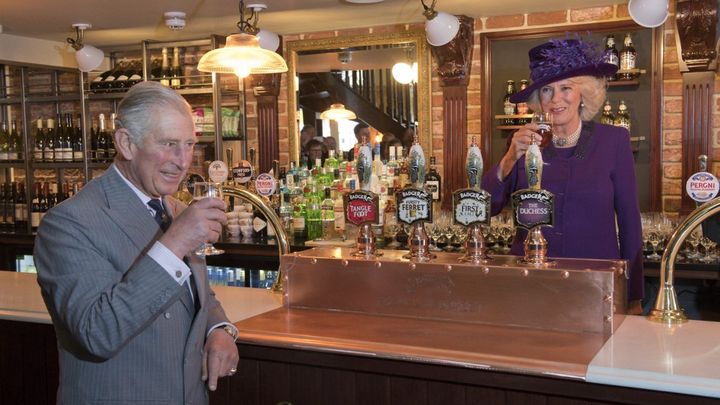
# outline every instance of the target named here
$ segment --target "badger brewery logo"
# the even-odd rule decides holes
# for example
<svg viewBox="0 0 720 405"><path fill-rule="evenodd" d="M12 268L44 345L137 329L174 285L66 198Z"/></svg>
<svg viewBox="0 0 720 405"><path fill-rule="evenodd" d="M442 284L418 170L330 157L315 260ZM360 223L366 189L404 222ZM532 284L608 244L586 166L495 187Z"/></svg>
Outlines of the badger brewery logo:
<svg viewBox="0 0 720 405"><path fill-rule="evenodd" d="M512 203L514 223L516 227L524 228L529 230L534 227L539 226L552 226L554 218L554 195L546 190L538 190L525 189L516 191L511 195Z"/></svg>
<svg viewBox="0 0 720 405"><path fill-rule="evenodd" d="M490 220L490 194L483 190L469 189L461 189L453 192L454 223L466 226L477 224L489 224Z"/></svg>
<svg viewBox="0 0 720 405"><path fill-rule="evenodd" d="M379 200L377 195L367 191L358 190L352 192L346 193L344 197L345 217L346 221L357 226L367 223L377 224L379 220Z"/></svg>
<svg viewBox="0 0 720 405"><path fill-rule="evenodd" d="M432 222L432 195L426 191L409 187L396 192L397 210L397 220L408 225L418 221Z"/></svg>

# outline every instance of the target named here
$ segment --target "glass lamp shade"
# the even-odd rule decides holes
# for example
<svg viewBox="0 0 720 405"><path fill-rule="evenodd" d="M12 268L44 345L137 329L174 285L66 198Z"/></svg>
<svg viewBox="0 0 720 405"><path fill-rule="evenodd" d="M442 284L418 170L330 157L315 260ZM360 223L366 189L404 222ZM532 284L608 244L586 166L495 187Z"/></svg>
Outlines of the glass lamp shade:
<svg viewBox="0 0 720 405"><path fill-rule="evenodd" d="M437 14L434 18L426 20L425 27L427 40L430 45L437 46L445 45L453 39L459 30L459 21L456 16L443 12L437 12Z"/></svg>
<svg viewBox="0 0 720 405"><path fill-rule="evenodd" d="M225 47L212 50L203 55L198 64L198 70L205 72L226 73L247 72L250 74L258 74L281 73L288 71L287 65L283 58L277 53L261 48L259 44L259 40L256 36L244 33L229 35L226 39Z"/></svg>
<svg viewBox="0 0 720 405"><path fill-rule="evenodd" d="M418 79L418 67L417 62L413 62L412 66L407 63L403 62L399 62L393 65L392 72L392 76L398 83L403 84L416 83Z"/></svg>
<svg viewBox="0 0 720 405"><path fill-rule="evenodd" d="M76 51L75 56L76 61L78 65L79 70L83 72L87 72L91 71L99 66L103 61L104 57L104 53L100 50L93 46L85 44L80 49Z"/></svg>
<svg viewBox="0 0 720 405"><path fill-rule="evenodd" d="M321 113L320 118L323 119L339 120L342 119L356 119L356 114L349 110L345 109L344 104L332 104L329 109Z"/></svg>
<svg viewBox="0 0 720 405"><path fill-rule="evenodd" d="M669 0L630 0L628 4L628 11L633 20L638 24L644 27L651 28L657 27L663 24L667 20L669 13Z"/></svg>
<svg viewBox="0 0 720 405"><path fill-rule="evenodd" d="M275 33L264 29L260 29L256 35L259 41L259 46L264 49L274 52L277 50L280 44L280 40L279 36Z"/></svg>

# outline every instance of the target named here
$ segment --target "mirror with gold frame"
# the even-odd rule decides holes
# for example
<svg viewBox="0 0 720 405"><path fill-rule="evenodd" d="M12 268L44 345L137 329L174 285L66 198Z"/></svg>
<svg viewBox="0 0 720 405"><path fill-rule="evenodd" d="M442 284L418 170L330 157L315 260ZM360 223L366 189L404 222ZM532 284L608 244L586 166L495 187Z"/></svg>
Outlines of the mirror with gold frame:
<svg viewBox="0 0 720 405"><path fill-rule="evenodd" d="M414 103L409 109L413 118L413 127L427 156L432 154L430 111L430 69L431 57L424 33L418 30L398 33L382 34L290 41L286 45L288 68L288 105L289 153L291 161L300 161L300 124L303 120L299 115L299 102L301 95L298 90L300 72L307 74L311 68L301 64L308 64L307 56L326 57L330 54L337 59L347 58L348 53L356 55L355 60L361 60L361 52L373 49L384 51L395 49L396 51L403 50L411 58L417 61L418 73L417 81L409 99ZM345 71L331 67L319 70L331 71L338 77L352 75L351 68ZM361 115L359 120L366 121ZM372 128L373 122L367 122Z"/></svg>

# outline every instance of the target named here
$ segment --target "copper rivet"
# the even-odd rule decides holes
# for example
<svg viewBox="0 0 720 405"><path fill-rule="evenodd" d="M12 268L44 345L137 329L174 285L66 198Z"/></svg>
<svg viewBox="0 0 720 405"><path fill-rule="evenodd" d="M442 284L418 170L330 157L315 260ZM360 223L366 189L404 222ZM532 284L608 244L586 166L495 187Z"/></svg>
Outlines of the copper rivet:
<svg viewBox="0 0 720 405"><path fill-rule="evenodd" d="M414 263L409 263L409 269L411 270L415 270L416 268L416 264Z"/></svg>
<svg viewBox="0 0 720 405"><path fill-rule="evenodd" d="M380 268L382 267L382 263L378 261L375 262L375 267Z"/></svg>
<svg viewBox="0 0 720 405"><path fill-rule="evenodd" d="M446 271L450 272L452 270L452 266L450 265L446 265L445 268Z"/></svg>
<svg viewBox="0 0 720 405"><path fill-rule="evenodd" d="M310 260L311 264L317 264L317 259L315 258L313 258Z"/></svg>
<svg viewBox="0 0 720 405"><path fill-rule="evenodd" d="M522 270L522 275L526 277L529 275L529 270L525 269Z"/></svg>
<svg viewBox="0 0 720 405"><path fill-rule="evenodd" d="M561 275L562 278L565 279L569 278L569 272L567 271L563 271Z"/></svg>
<svg viewBox="0 0 720 405"><path fill-rule="evenodd" d="M349 263L348 260L342 260L341 264L343 264L341 265L347 267Z"/></svg>
<svg viewBox="0 0 720 405"><path fill-rule="evenodd" d="M483 274L487 274L485 275L489 274L490 270L488 267L484 267L482 270Z"/></svg>

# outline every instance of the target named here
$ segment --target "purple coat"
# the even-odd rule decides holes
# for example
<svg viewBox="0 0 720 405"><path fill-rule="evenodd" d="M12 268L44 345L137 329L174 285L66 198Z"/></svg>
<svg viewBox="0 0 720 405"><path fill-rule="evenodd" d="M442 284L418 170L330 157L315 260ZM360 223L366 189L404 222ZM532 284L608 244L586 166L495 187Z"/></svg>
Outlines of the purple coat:
<svg viewBox="0 0 720 405"><path fill-rule="evenodd" d="M555 226L543 228L543 234L548 243L548 256L553 257L565 257L607 259L626 259L629 263L628 300L643 299L643 257L641 221L635 181L634 163L628 132L623 128L583 121L581 134L576 148L557 149L551 143L542 151L544 163L541 186L555 195ZM498 165L494 165L484 175L482 185L492 196L492 215L498 214L509 201L511 192L527 187L524 156L516 162L511 172L503 182L497 178ZM514 255L523 255L523 243L528 232L518 228L511 251Z"/></svg>

